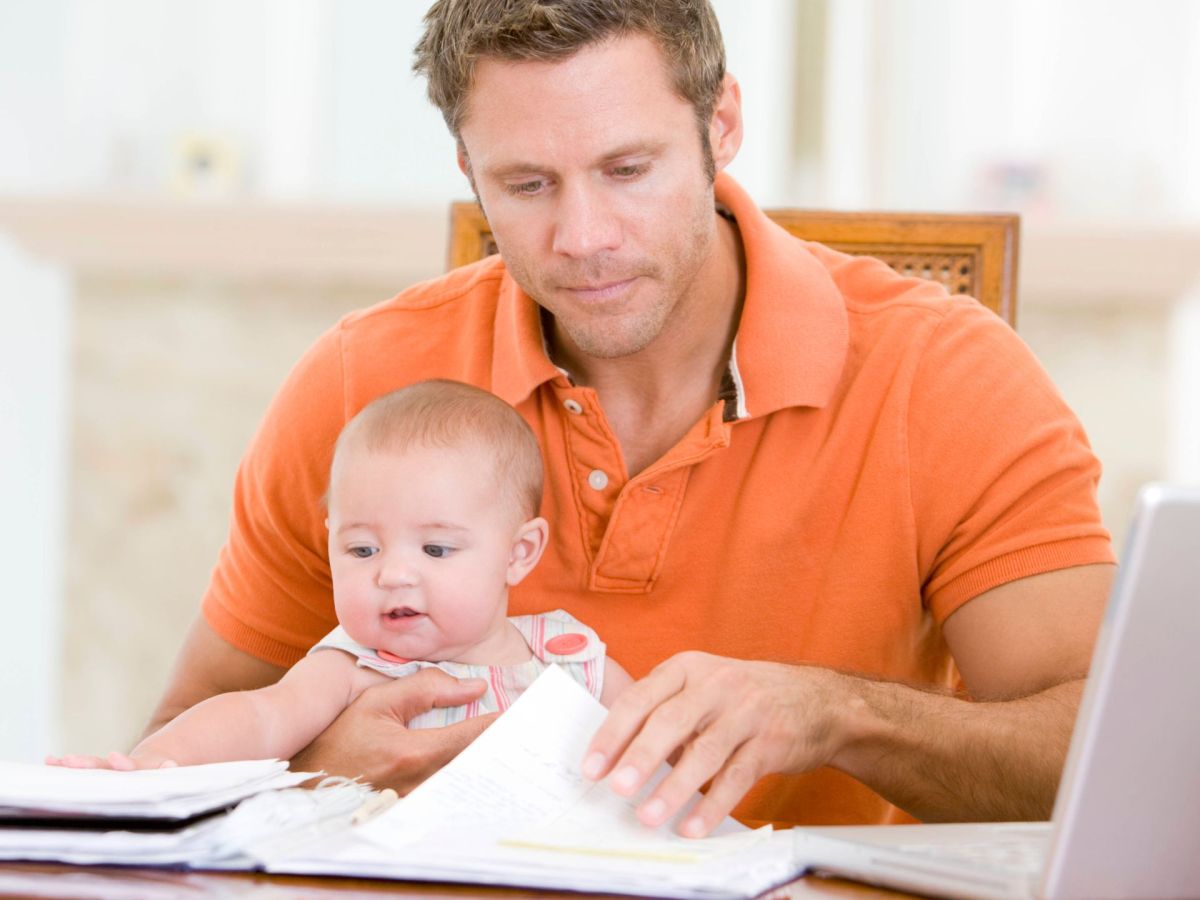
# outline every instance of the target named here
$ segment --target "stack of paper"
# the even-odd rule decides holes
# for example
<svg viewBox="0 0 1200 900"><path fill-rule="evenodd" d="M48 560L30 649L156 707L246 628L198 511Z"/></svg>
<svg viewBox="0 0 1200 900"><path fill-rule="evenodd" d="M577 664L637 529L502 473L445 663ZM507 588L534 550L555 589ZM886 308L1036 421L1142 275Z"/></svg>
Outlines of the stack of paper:
<svg viewBox="0 0 1200 900"><path fill-rule="evenodd" d="M181 820L230 806L247 797L266 791L293 786L315 776L311 773L289 773L286 761L258 760L122 772L103 769L78 769L5 762L0 762L0 818L111 818Z"/></svg>
<svg viewBox="0 0 1200 900"><path fill-rule="evenodd" d="M345 828L367 789L355 785L332 800L329 791L282 790L314 777L311 773L288 773L286 764L275 759L127 772L76 769L0 763L0 859L67 862L76 864L185 865L207 868L252 868L255 862L245 851L261 842L272 846L281 830L291 834L344 811L338 827ZM245 800L232 815L208 815L225 809Z"/></svg>

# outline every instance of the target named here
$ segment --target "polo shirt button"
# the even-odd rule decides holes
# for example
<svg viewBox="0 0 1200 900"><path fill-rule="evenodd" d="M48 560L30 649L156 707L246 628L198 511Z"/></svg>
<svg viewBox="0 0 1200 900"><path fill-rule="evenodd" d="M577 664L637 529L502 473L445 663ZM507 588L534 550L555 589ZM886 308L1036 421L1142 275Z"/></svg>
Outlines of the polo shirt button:
<svg viewBox="0 0 1200 900"><path fill-rule="evenodd" d="M580 403L573 399L566 399L563 403L564 407L571 413L577 415L582 413L583 409Z"/></svg>
<svg viewBox="0 0 1200 900"><path fill-rule="evenodd" d="M590 487L597 491L603 490L608 484L609 479L606 473L599 469L595 469L590 472L587 479Z"/></svg>

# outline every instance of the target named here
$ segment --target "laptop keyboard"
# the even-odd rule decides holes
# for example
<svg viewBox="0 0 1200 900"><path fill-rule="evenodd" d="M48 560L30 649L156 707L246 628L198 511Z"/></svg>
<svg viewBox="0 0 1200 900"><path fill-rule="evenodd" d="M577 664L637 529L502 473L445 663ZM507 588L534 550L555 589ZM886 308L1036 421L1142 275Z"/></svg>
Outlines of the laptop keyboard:
<svg viewBox="0 0 1200 900"><path fill-rule="evenodd" d="M976 842L916 843L898 845L895 849L935 859L952 860L1001 871L1033 875L1039 874L1045 865L1048 847L1048 835L1045 831L1033 832L1016 831Z"/></svg>

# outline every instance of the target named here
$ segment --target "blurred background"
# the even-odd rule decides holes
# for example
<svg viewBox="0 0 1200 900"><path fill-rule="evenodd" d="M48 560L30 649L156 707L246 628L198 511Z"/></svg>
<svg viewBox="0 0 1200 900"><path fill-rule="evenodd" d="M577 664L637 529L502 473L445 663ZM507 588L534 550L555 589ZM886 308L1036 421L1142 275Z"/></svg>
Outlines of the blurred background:
<svg viewBox="0 0 1200 900"><path fill-rule="evenodd" d="M0 758L33 760L50 751L103 752L132 742L160 692L224 537L235 466L272 393L303 349L343 314L444 270L448 202L470 197L444 126L408 69L424 3L368 0L0 0L0 568L0 614L11 634L0 660ZM1015 211L1023 216L1017 327L1081 417L1106 468L1100 496L1108 525L1122 539L1136 486L1153 479L1200 481L1200 4L1183 0L715 0L733 72L743 84L747 140L731 170L762 205L844 209Z"/></svg>

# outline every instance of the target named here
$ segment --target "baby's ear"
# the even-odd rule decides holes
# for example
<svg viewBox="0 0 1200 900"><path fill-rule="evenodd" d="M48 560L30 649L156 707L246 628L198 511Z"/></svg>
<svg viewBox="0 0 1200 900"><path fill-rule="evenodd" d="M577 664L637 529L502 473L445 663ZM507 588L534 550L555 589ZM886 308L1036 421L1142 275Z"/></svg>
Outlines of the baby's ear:
<svg viewBox="0 0 1200 900"><path fill-rule="evenodd" d="M517 530L510 554L510 559L506 574L506 581L509 586L515 586L536 566L545 549L548 538L548 524L545 519L538 517L522 523Z"/></svg>

